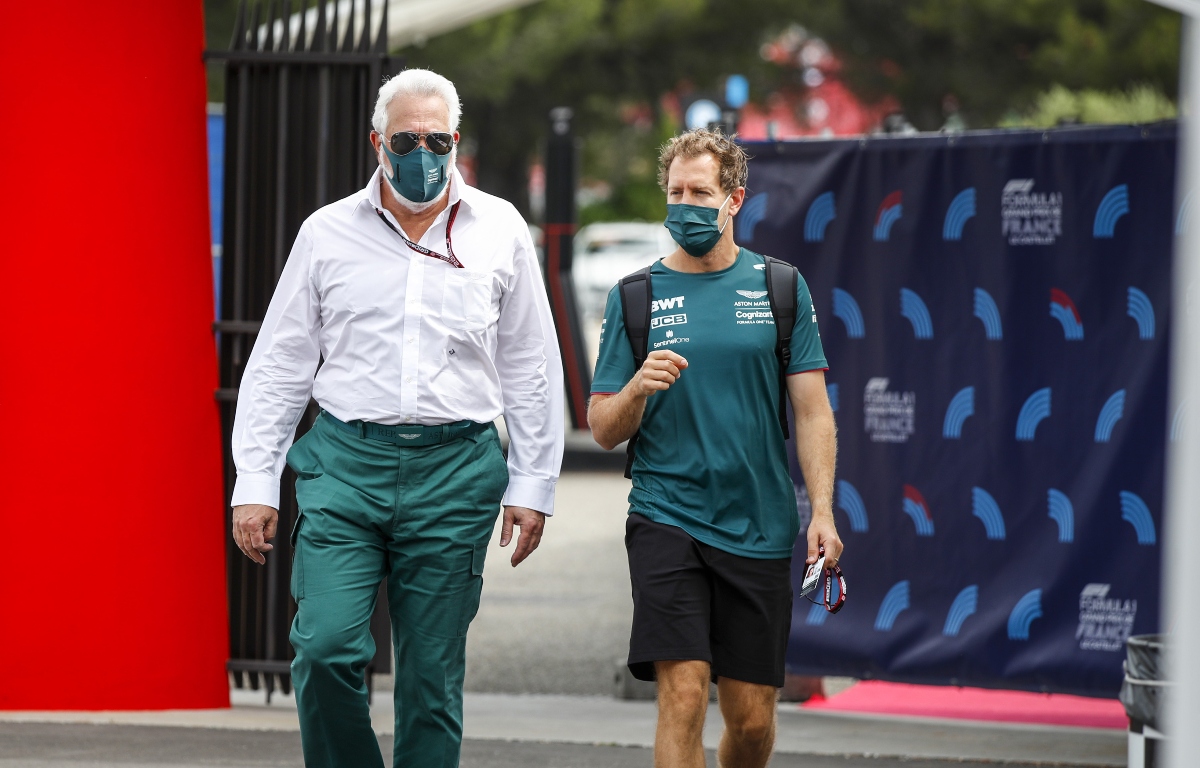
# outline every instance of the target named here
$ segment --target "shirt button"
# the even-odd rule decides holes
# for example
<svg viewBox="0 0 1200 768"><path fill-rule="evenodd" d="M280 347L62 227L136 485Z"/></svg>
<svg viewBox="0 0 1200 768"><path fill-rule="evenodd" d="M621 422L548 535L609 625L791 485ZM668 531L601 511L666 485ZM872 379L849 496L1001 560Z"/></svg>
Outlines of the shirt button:
<svg viewBox="0 0 1200 768"><path fill-rule="evenodd" d="M405 379L406 383L412 383L414 377L408 376Z"/></svg>
<svg viewBox="0 0 1200 768"><path fill-rule="evenodd" d="M406 342L406 343L411 344L414 342L414 338L410 336L411 337L407 337Z"/></svg>

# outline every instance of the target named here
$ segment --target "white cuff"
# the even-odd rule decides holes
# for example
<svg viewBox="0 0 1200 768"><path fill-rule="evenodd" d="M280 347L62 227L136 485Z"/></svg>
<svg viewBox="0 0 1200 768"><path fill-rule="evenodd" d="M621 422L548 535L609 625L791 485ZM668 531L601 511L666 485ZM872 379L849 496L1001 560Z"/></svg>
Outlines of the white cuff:
<svg viewBox="0 0 1200 768"><path fill-rule="evenodd" d="M268 474L238 474L231 500L231 506L237 506L247 504L262 504L279 510L280 488L280 479Z"/></svg>
<svg viewBox="0 0 1200 768"><path fill-rule="evenodd" d="M513 477L510 472L510 480L502 501L503 506L516 506L525 507L549 516L553 515L555 480L543 480L526 477Z"/></svg>

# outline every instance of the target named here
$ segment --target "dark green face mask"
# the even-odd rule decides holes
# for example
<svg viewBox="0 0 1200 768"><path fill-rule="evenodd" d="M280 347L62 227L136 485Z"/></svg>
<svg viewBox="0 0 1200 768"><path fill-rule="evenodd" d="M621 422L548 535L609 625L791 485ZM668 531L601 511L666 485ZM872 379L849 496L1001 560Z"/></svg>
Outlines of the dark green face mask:
<svg viewBox="0 0 1200 768"><path fill-rule="evenodd" d="M448 182L448 166L451 154L438 155L421 146L405 155L396 155L384 141L383 146L392 175L384 174L397 193L406 199L418 203L428 202L435 199L443 190Z"/></svg>
<svg viewBox="0 0 1200 768"><path fill-rule="evenodd" d="M730 199L731 195L717 208L685 204L667 204L668 213L664 225L670 232L673 238L685 252L694 257L702 257L711 251L723 234L724 226L718 227L717 222L720 211ZM725 227L730 221L727 217Z"/></svg>

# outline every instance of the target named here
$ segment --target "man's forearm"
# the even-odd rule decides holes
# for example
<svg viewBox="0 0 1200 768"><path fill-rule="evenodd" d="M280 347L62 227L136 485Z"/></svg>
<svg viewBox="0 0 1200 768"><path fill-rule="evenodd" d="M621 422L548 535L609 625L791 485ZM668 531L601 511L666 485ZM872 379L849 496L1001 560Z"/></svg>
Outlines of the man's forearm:
<svg viewBox="0 0 1200 768"><path fill-rule="evenodd" d="M814 514L832 514L833 484L835 472L837 447L836 426L831 409L798 416L795 423L796 445L800 465Z"/></svg>
<svg viewBox="0 0 1200 768"><path fill-rule="evenodd" d="M647 398L634 392L632 380L617 395L607 396L593 396L589 405L588 420L596 441L607 450L628 439L638 431L644 412Z"/></svg>

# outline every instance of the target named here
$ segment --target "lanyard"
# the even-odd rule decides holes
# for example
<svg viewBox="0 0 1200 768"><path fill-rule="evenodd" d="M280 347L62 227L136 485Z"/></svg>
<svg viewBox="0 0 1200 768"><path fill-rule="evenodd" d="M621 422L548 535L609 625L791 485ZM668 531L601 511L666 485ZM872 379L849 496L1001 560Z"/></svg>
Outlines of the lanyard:
<svg viewBox="0 0 1200 768"><path fill-rule="evenodd" d="M451 207L446 227L446 244L447 256L437 253L409 239L387 219L383 212L378 209L376 211L380 219L402 239L407 246L418 253L444 261L456 268L464 268L462 263L455 256L452 248L451 237L451 232L461 201L458 201Z"/></svg>
<svg viewBox="0 0 1200 768"><path fill-rule="evenodd" d="M840 611L845 602L847 594L847 584L839 565L834 565L825 575L824 600L823 604L828 613L836 613ZM833 600L832 592L833 584L836 578L839 588L837 600ZM817 605L823 605L809 598L806 594L805 598Z"/></svg>

